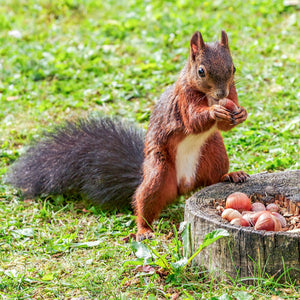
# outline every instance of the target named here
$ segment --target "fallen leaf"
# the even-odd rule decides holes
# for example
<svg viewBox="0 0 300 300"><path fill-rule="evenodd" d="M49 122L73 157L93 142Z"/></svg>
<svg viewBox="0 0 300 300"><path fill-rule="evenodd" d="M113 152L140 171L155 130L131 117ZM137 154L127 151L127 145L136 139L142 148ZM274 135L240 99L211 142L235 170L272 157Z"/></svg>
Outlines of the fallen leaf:
<svg viewBox="0 0 300 300"><path fill-rule="evenodd" d="M45 274L42 278L42 280L47 281L52 281L54 277L53 273L47 273L49 274Z"/></svg>
<svg viewBox="0 0 300 300"><path fill-rule="evenodd" d="M152 266L146 265L142 266L137 266L135 269L136 271L141 272L148 273L152 273L152 275L155 271L155 270Z"/></svg>

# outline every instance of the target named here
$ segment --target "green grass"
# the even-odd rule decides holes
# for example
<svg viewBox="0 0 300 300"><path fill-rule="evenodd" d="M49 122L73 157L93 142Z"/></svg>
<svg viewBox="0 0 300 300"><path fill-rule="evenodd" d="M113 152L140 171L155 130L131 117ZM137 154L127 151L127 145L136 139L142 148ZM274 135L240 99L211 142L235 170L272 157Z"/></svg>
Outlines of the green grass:
<svg viewBox="0 0 300 300"><path fill-rule="evenodd" d="M136 122L145 128L153 106L166 86L174 82L187 57L189 40L194 31L200 30L206 41L220 39L221 28L228 32L232 55L237 69L237 86L240 102L249 112L248 121L224 135L232 170L242 169L251 174L260 172L299 169L299 113L300 87L299 70L300 18L299 7L285 7L282 1L193 1L183 0L163 2L155 1L38 0L0 0L0 177L4 174L7 168L21 153L26 145L45 128L53 124L97 111L110 115L117 115ZM80 297L86 299L170 299L178 294L181 299L266 299L272 296L295 299L300 297L300 288L290 283L282 285L271 280L260 280L250 287L237 280L227 283L196 269L188 268L177 276L145 273L134 266L127 265L123 262L137 260L131 243L124 243L123 239L136 231L134 217L131 212L104 212L83 201L77 202L59 197L24 202L15 191L0 182L0 295L7 299L57 299ZM183 200L162 212L157 240L149 242L161 255L167 253L167 259L172 260L177 243L173 235L168 237L168 233L183 220ZM13 37L14 30L20 31L21 37Z"/></svg>

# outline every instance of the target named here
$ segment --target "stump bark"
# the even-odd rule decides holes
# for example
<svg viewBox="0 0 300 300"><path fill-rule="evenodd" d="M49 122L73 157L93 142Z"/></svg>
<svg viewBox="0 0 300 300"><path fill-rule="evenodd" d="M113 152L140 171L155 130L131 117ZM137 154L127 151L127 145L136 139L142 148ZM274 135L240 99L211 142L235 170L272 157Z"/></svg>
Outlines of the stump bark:
<svg viewBox="0 0 300 300"><path fill-rule="evenodd" d="M191 229L192 251L194 252L201 243L206 234L218 228L226 229L230 234L228 238L223 238L203 250L195 259L195 263L200 265L222 277L243 278L253 278L269 276L281 277L281 280L293 280L300 284L300 233L284 232L275 232L257 231L250 227L243 227L232 225L220 217L208 205L217 199L225 199L230 194L234 192L241 192L245 193L249 196L255 194L264 195L267 199L279 194L285 196L290 200L290 205L295 208L300 207L300 170L275 173L264 173L252 175L246 183L239 184L227 183L219 183L203 189L195 194L187 200L185 208L185 220L191 224Z"/></svg>

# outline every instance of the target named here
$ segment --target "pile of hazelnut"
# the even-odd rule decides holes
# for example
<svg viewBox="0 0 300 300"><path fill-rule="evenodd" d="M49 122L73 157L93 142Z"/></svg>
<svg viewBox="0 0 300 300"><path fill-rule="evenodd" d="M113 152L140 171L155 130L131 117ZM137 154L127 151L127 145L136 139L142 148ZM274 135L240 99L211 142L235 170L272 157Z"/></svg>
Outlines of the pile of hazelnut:
<svg viewBox="0 0 300 300"><path fill-rule="evenodd" d="M251 201L246 194L240 192L236 192L229 195L226 200L225 209L221 206L217 206L217 211L221 214L222 218L228 221L232 224L246 227L253 226L255 230L280 231L287 227L287 223L285 217L279 213L279 207L276 203L271 203L266 206L260 202L251 203Z"/></svg>

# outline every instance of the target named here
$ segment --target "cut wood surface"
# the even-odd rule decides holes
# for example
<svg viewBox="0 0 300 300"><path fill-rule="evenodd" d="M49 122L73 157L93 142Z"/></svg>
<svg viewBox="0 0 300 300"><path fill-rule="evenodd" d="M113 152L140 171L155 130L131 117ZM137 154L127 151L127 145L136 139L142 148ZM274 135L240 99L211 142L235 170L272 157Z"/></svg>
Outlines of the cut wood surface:
<svg viewBox="0 0 300 300"><path fill-rule="evenodd" d="M252 227L243 227L232 225L218 216L212 208L210 204L217 199L225 199L230 194L237 191L245 193L249 196L256 194L261 195L268 201L274 198L275 195L282 195L291 200L292 204L297 207L300 203L300 170L275 173L264 173L252 175L246 183L239 184L227 183L220 183L207 187L196 193L192 197L187 200L185 208L185 220L191 224L192 250L195 251L203 239L206 234L218 228L226 229L231 236L219 240L215 243L204 249L195 259L195 263L199 264L223 277L230 276L234 278L238 276L242 278L251 277L265 276L265 274L279 276L286 273L281 279L286 280L292 279L299 283L300 281L300 233L290 232L275 232L257 231ZM291 269L288 275L284 270Z"/></svg>

